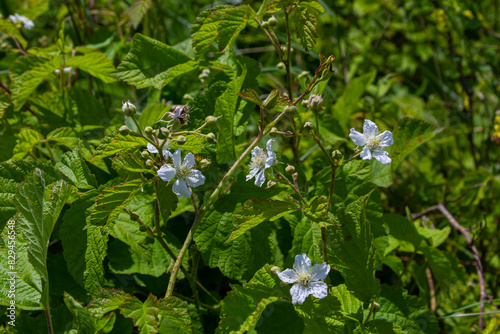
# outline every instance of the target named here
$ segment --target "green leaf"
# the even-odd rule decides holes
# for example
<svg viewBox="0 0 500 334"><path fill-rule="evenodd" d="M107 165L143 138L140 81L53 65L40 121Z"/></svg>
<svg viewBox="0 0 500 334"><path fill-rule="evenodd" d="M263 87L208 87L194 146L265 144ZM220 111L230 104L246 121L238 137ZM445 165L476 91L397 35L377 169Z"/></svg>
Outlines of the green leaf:
<svg viewBox="0 0 500 334"><path fill-rule="evenodd" d="M428 308L426 303L414 296L409 296L406 290L396 287L388 286L384 284L381 287L380 297L376 300L381 306L380 311L376 313L378 318L383 318L388 321L399 325L406 333L413 334L435 334L439 332L439 329L436 318Z"/></svg>
<svg viewBox="0 0 500 334"><path fill-rule="evenodd" d="M306 253L310 258L313 263L323 263L324 261L321 248L322 243L321 232L321 228L317 225L312 223L305 217L293 228L293 240L292 247L289 252L289 256L292 258L299 254Z"/></svg>
<svg viewBox="0 0 500 334"><path fill-rule="evenodd" d="M113 158L111 158L113 165L128 171L153 174L155 175L157 174L152 170L145 167L145 162L141 160L138 156L137 149L134 148L127 151L123 151L119 153Z"/></svg>
<svg viewBox="0 0 500 334"><path fill-rule="evenodd" d="M159 209L165 225L172 213L176 211L178 200L179 202L179 197L173 193L171 185L167 187L163 182L159 182L157 186L157 197L159 201Z"/></svg>
<svg viewBox="0 0 500 334"><path fill-rule="evenodd" d="M365 218L365 207L370 194L358 198L344 209L339 212L338 217L341 228L333 230L333 239L329 241L328 252L329 264L340 272L344 278L346 287L353 292L357 298L364 302L368 302L378 294L379 286L379 281L374 277L375 269L375 250L370 222Z"/></svg>
<svg viewBox="0 0 500 334"><path fill-rule="evenodd" d="M46 140L53 141L60 145L65 146L72 149L78 145L79 141L79 133L72 128L68 127L63 127L54 130L47 135Z"/></svg>
<svg viewBox="0 0 500 334"><path fill-rule="evenodd" d="M353 292L349 291L344 283L332 288L331 291L332 295L336 297L340 301L341 307L340 312L345 316L357 320L361 323L363 320L363 303L354 296Z"/></svg>
<svg viewBox="0 0 500 334"><path fill-rule="evenodd" d="M117 77L139 88L144 88L157 85L163 82L172 68L177 65L185 63L191 60L187 55L165 44L146 36L137 33L134 37L132 49L122 61L113 74Z"/></svg>
<svg viewBox="0 0 500 334"><path fill-rule="evenodd" d="M237 94L239 96L247 101L251 102L259 106L259 107L263 107L263 102L260 97L258 93L253 89L251 89L251 88Z"/></svg>
<svg viewBox="0 0 500 334"><path fill-rule="evenodd" d="M312 222L316 224L321 227L325 227L330 226L334 224L333 220L330 218L329 214L326 210L328 200L322 196L318 196L313 199L308 207L304 207L303 211L305 216Z"/></svg>
<svg viewBox="0 0 500 334"><path fill-rule="evenodd" d="M229 243L243 235L246 232L264 222L269 221L274 221L291 212L300 209L299 203L289 197L289 201L265 200L252 200L245 202L242 208L236 213L234 220L234 226L233 231L229 238L225 243Z"/></svg>
<svg viewBox="0 0 500 334"><path fill-rule="evenodd" d="M395 214L384 214L384 220L389 228L389 234L399 240L407 241L413 245L417 250L421 244L422 238L416 228L414 224L409 221L402 216Z"/></svg>
<svg viewBox="0 0 500 334"><path fill-rule="evenodd" d="M344 321L340 312L341 305L338 299L331 295L329 295L322 299L312 298L306 298L305 302L301 305L295 305L294 307L298 314L304 319L305 329L303 333L308 334L326 333L343 334L344 332Z"/></svg>
<svg viewBox="0 0 500 334"><path fill-rule="evenodd" d="M100 52L92 52L81 56L77 56L69 59L65 64L65 66L70 67L77 68L88 73L96 78L100 79L105 83L111 83L117 81L111 74L115 69L111 60L107 58L105 54Z"/></svg>
<svg viewBox="0 0 500 334"><path fill-rule="evenodd" d="M419 120L408 118L404 118L398 122L393 132L394 144L389 149L389 154L393 159L391 166L394 172L399 165L408 155L425 142L431 139L443 129L441 128L437 129L432 124Z"/></svg>
<svg viewBox="0 0 500 334"><path fill-rule="evenodd" d="M151 333L158 333L160 325L164 322L169 322L169 333L192 333L190 327L191 319L188 313L184 302L175 297L171 297L167 299L159 300L154 295L150 294L144 303L134 297L126 302L120 307L120 312L126 317L132 319L134 326L138 327L140 333L146 334Z"/></svg>
<svg viewBox="0 0 500 334"><path fill-rule="evenodd" d="M113 187L104 189L103 193L98 196L96 200L96 205L91 213L90 224L95 225L105 225L108 223L113 223L117 216L122 212L124 208L140 190L143 183L142 179L130 180L132 181L125 182Z"/></svg>
<svg viewBox="0 0 500 334"><path fill-rule="evenodd" d="M97 148L92 159L93 160L103 159L103 158L114 155L122 151L129 150L133 148L147 147L147 141L140 137L136 137L128 135L124 136L118 133L119 132L115 132L108 135L102 140L100 144Z"/></svg>
<svg viewBox="0 0 500 334"><path fill-rule="evenodd" d="M349 120L352 114L356 111L356 107L359 100L367 88L374 80L376 76L376 71L373 71L362 75L352 80L346 87L342 95L337 101L333 107L333 113L339 121L342 127L345 128L348 126Z"/></svg>
<svg viewBox="0 0 500 334"><path fill-rule="evenodd" d="M74 185L80 189L90 189L98 187L96 178L90 171L84 160L83 160L77 147L73 151L69 151L64 154L59 162L56 163L56 167L71 180Z"/></svg>
<svg viewBox="0 0 500 334"><path fill-rule="evenodd" d="M151 0L137 0L127 9L126 13L129 17L132 23L135 30L138 26L149 9L151 5Z"/></svg>
<svg viewBox="0 0 500 334"><path fill-rule="evenodd" d="M78 333L106 333L113 328L114 323L116 319L116 313L110 313L99 318L91 314L88 310L75 300L75 299L65 291L64 296L64 301L66 305L70 311L75 317L74 321L74 325L78 331Z"/></svg>
<svg viewBox="0 0 500 334"><path fill-rule="evenodd" d="M286 292L280 286L280 281L276 275L270 273L271 266L267 264L259 270L250 281L242 286L232 285L233 290L224 298L221 310L221 320L215 333L241 333L252 332L266 307L272 303L282 301L288 301L282 297Z"/></svg>
<svg viewBox="0 0 500 334"><path fill-rule="evenodd" d="M297 38L300 40L301 44L308 53L314 46L316 42L317 33L316 29L317 25L317 17L318 13L316 9L311 6L307 7L299 7L294 13L294 18L296 29Z"/></svg>
<svg viewBox="0 0 500 334"><path fill-rule="evenodd" d="M222 116L217 123L219 131L217 145L217 162L221 164L224 163L230 164L234 161L236 156L234 138L235 116L238 110L243 108L246 104L246 102L241 100L236 94L240 92L247 73L247 70L245 66L241 75L227 85L227 89L225 91L217 100L215 106L215 112L214 116Z"/></svg>
<svg viewBox="0 0 500 334"><path fill-rule="evenodd" d="M36 169L27 175L26 179L18 188L16 192L15 203L18 214L18 221L20 230L29 245L28 258L30 262L41 277L42 281L42 298L41 302L44 308L48 308L48 274L46 265L48 246L51 234L60 212L70 194L71 190L67 183L61 180L56 182L51 188L47 189L41 169Z"/></svg>
<svg viewBox="0 0 500 334"><path fill-rule="evenodd" d="M86 229L85 228L90 218L89 216L95 204L95 200L98 195L97 190L91 190L84 195L84 197L74 202L69 210L66 211L63 217L63 222L60 227L59 232L63 247L63 255L68 267L68 271L72 275L76 282L83 286L90 293L99 290L103 284L104 270L103 262L107 251L107 243L108 237L103 228L92 226Z"/></svg>
<svg viewBox="0 0 500 334"><path fill-rule="evenodd" d="M18 135L17 144L14 149L12 159L22 159L31 152L32 152L34 147L43 139L42 135L36 131L31 129L22 129Z"/></svg>
<svg viewBox="0 0 500 334"><path fill-rule="evenodd" d="M162 81L158 82L154 88L161 89L166 86L179 77L185 76L189 73L198 70L199 61L190 60L190 61L176 65L169 69L165 75Z"/></svg>
<svg viewBox="0 0 500 334"><path fill-rule="evenodd" d="M465 281L465 270L462 265L459 264L456 257L452 254L438 249L424 245L420 248L423 253L428 263L438 287L445 289L448 289L458 281Z"/></svg>
<svg viewBox="0 0 500 334"><path fill-rule="evenodd" d="M23 48L26 48L27 44L27 42L14 23L13 24L10 20L4 19L0 19L0 32L4 33L10 36L18 41Z"/></svg>
<svg viewBox="0 0 500 334"><path fill-rule="evenodd" d="M152 126L161 119L163 115L171 109L172 105L161 103L156 104L150 104L144 109L139 117L139 125L142 131L146 126Z"/></svg>
<svg viewBox="0 0 500 334"><path fill-rule="evenodd" d="M21 77L15 83L12 90L12 96L16 111L22 108L24 104L39 85L57 69L60 67L60 61L61 61L59 57L54 57L54 58L47 60L40 64L35 66L28 71L23 73Z"/></svg>

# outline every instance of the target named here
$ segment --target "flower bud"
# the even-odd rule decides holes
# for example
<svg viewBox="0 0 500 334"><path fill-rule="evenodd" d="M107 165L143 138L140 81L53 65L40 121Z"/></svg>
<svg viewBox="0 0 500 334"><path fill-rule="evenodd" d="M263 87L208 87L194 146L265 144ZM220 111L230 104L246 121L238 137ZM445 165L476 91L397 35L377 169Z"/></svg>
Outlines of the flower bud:
<svg viewBox="0 0 500 334"><path fill-rule="evenodd" d="M199 162L199 166L201 170L203 170L207 169L210 165L210 161L207 159L203 159Z"/></svg>
<svg viewBox="0 0 500 334"><path fill-rule="evenodd" d="M146 135L150 136L152 135L154 131L152 127L151 126L147 126L144 131Z"/></svg>
<svg viewBox="0 0 500 334"><path fill-rule="evenodd" d="M144 232L148 231L149 230L147 225L143 225L142 223L139 227L139 231Z"/></svg>
<svg viewBox="0 0 500 334"><path fill-rule="evenodd" d="M303 129L314 129L314 127L312 123L310 122L306 122L303 127L305 128Z"/></svg>
<svg viewBox="0 0 500 334"><path fill-rule="evenodd" d="M208 134L207 134L205 138L207 142L214 143L212 142L216 142L216 137L214 133L210 133Z"/></svg>
<svg viewBox="0 0 500 334"><path fill-rule="evenodd" d="M118 129L120 130L118 130L121 135L125 136L129 134L130 133L130 129L125 125L122 126Z"/></svg>
<svg viewBox="0 0 500 334"><path fill-rule="evenodd" d="M197 77L202 81L208 77L208 75L203 73L202 73Z"/></svg>
<svg viewBox="0 0 500 334"><path fill-rule="evenodd" d="M277 266L273 266L270 270L271 273L278 274L276 273L280 271L280 268Z"/></svg>
<svg viewBox="0 0 500 334"><path fill-rule="evenodd" d="M183 145L187 140L185 136L179 136L175 139L178 145Z"/></svg>
<svg viewBox="0 0 500 334"><path fill-rule="evenodd" d="M271 137L275 137L277 134L278 129L276 127L272 127L269 133L269 134Z"/></svg>
<svg viewBox="0 0 500 334"><path fill-rule="evenodd" d="M195 99L194 98L192 95L186 93L186 94L183 95L183 99L185 100L189 100L188 101Z"/></svg>
<svg viewBox="0 0 500 334"><path fill-rule="evenodd" d="M274 14L272 17L268 19L268 22L271 27L275 27L276 26L278 21L277 20L274 16Z"/></svg>
<svg viewBox="0 0 500 334"><path fill-rule="evenodd" d="M216 126L217 122L217 118L213 116L210 115L205 118L205 123L206 123L208 128L212 128Z"/></svg>
<svg viewBox="0 0 500 334"><path fill-rule="evenodd" d="M297 108L293 105L287 105L284 109L285 113L289 113L292 114L296 112L297 110Z"/></svg>
<svg viewBox="0 0 500 334"><path fill-rule="evenodd" d="M309 104L309 101L304 99L304 100L301 101L301 104L302 106L307 108Z"/></svg>
<svg viewBox="0 0 500 334"><path fill-rule="evenodd" d="M309 74L309 72L307 71L302 71L298 76L299 80L300 79L304 77L307 77Z"/></svg>
<svg viewBox="0 0 500 334"><path fill-rule="evenodd" d="M149 154L148 150L143 150L141 153L141 158L144 159L148 159L150 158L150 154Z"/></svg>
<svg viewBox="0 0 500 334"><path fill-rule="evenodd" d="M158 129L157 133L157 137L160 139L164 139L168 138L168 132L166 128L164 127L160 127L162 128Z"/></svg>
<svg viewBox="0 0 500 334"><path fill-rule="evenodd" d="M262 23L262 27L265 29L269 28L269 24L268 21L263 21Z"/></svg>
<svg viewBox="0 0 500 334"><path fill-rule="evenodd" d="M147 169L149 169L153 168L154 164L154 161L150 159L148 159L147 161L146 159L145 165Z"/></svg>
<svg viewBox="0 0 500 334"><path fill-rule="evenodd" d="M309 101L308 105L311 110L315 112L318 112L324 109L326 102L322 97L318 95L312 94L309 99Z"/></svg>
<svg viewBox="0 0 500 334"><path fill-rule="evenodd" d="M267 183L267 188L271 188L275 186L277 183L275 180L269 180Z"/></svg>
<svg viewBox="0 0 500 334"><path fill-rule="evenodd" d="M332 156L334 163L336 166L340 166L342 164L344 157L342 153L338 150L336 150L332 152Z"/></svg>
<svg viewBox="0 0 500 334"><path fill-rule="evenodd" d="M202 72L202 74L204 74L208 76L211 72L210 69L203 69Z"/></svg>
<svg viewBox="0 0 500 334"><path fill-rule="evenodd" d="M294 166L290 165L288 165L285 169L286 172L292 174L290 173L294 173L295 171L295 170Z"/></svg>
<svg viewBox="0 0 500 334"><path fill-rule="evenodd" d="M139 215L135 212L130 212L130 219L133 221L138 221L140 219Z"/></svg>
<svg viewBox="0 0 500 334"><path fill-rule="evenodd" d="M131 116L135 115L136 111L136 107L131 103L128 101L122 104L122 110L125 115L130 117Z"/></svg>
<svg viewBox="0 0 500 334"><path fill-rule="evenodd" d="M285 69L285 64L282 62L281 62L276 65L279 69Z"/></svg>
<svg viewBox="0 0 500 334"><path fill-rule="evenodd" d="M372 312L376 313L376 312L380 311L381 307L379 303L375 302L374 302L370 304L369 308Z"/></svg>

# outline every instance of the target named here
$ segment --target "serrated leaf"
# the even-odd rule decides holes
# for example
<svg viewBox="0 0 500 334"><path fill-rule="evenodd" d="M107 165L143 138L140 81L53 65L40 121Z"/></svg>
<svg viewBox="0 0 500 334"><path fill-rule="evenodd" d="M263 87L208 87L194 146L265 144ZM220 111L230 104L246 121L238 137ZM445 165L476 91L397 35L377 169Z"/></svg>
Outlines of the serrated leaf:
<svg viewBox="0 0 500 334"><path fill-rule="evenodd" d="M172 213L176 210L178 201L179 201L179 197L172 192L172 186L167 186L163 183L159 182L157 186L157 197L159 201L159 209L165 225Z"/></svg>
<svg viewBox="0 0 500 334"><path fill-rule="evenodd" d="M98 187L96 178L90 171L84 160L81 157L79 149L76 148L72 151L68 151L62 156L60 161L56 163L56 168L57 168L70 179L75 186L81 189L90 189Z"/></svg>
<svg viewBox="0 0 500 334"><path fill-rule="evenodd" d="M13 24L10 20L4 19L0 19L0 32L4 33L14 38L20 43L23 48L26 48L27 44L27 42L23 36L19 31L14 23Z"/></svg>
<svg viewBox="0 0 500 334"><path fill-rule="evenodd" d="M75 317L74 321L74 325L78 331L78 333L104 333L109 332L105 329L109 328L112 329L116 318L116 313L111 313L107 314L100 317L93 316L88 310L75 300L75 299L65 291L64 296L64 301L66 305L70 311Z"/></svg>
<svg viewBox="0 0 500 334"><path fill-rule="evenodd" d="M321 228L317 225L312 223L305 217L293 228L293 240L292 247L289 252L289 256L293 258L297 254L306 253L310 258L313 263L320 263L325 262L322 255L321 244L322 246Z"/></svg>
<svg viewBox="0 0 500 334"><path fill-rule="evenodd" d="M138 26L147 12L151 5L151 0L137 0L127 9L126 13L129 17L132 23L135 30Z"/></svg>
<svg viewBox="0 0 500 334"><path fill-rule="evenodd" d="M58 69L60 66L60 57L57 56L49 60L45 60L44 62L33 67L28 71L23 73L21 76L15 83L12 90L12 96L16 111L20 109L35 90L49 75L53 74L54 70Z"/></svg>
<svg viewBox="0 0 500 334"><path fill-rule="evenodd" d="M131 201L134 196L140 189L143 184L142 179L130 180L132 181L125 182L113 187L104 189L104 190L96 199L96 206L92 211L89 223L93 225L105 225L108 223L113 223L115 218L120 214L125 206Z"/></svg>
<svg viewBox="0 0 500 334"><path fill-rule="evenodd" d="M312 201L309 206L303 208L304 215L312 222L317 224L318 226L323 227L332 226L334 223L328 212L326 211L327 205L328 200L321 196L317 196Z"/></svg>
<svg viewBox="0 0 500 334"><path fill-rule="evenodd" d="M170 69L179 64L185 63L191 60L187 55L165 44L146 36L137 33L134 37L132 49L122 61L113 74L117 77L139 88L154 86L162 82L168 74Z"/></svg>
<svg viewBox="0 0 500 334"><path fill-rule="evenodd" d="M313 11L317 11L319 13L324 13L325 11L324 7L318 2L313 0L314 1L300 1L300 7L307 8Z"/></svg>
<svg viewBox="0 0 500 334"><path fill-rule="evenodd" d="M304 320L305 327L304 334L330 333L337 334L344 334L344 320L340 311L341 305L338 299L331 295L327 295L326 297L321 299L313 298L306 298L305 302L301 305L295 305L294 307L297 312Z"/></svg>
<svg viewBox="0 0 500 334"><path fill-rule="evenodd" d="M343 284L341 284L332 288L331 291L332 295L336 297L340 301L341 307L340 312L345 316L350 318L357 319L361 323L363 320L363 303L355 297L353 293L347 289L347 287Z"/></svg>
<svg viewBox="0 0 500 334"><path fill-rule="evenodd" d="M127 151L123 151L119 153L113 158L112 157L113 164L125 170L135 172L154 174L157 175L153 170L146 168L144 161L139 159L137 150L135 148Z"/></svg>
<svg viewBox="0 0 500 334"><path fill-rule="evenodd" d="M423 239L416 229L415 225L406 219L402 216L395 214L384 214L384 220L389 228L389 234L395 238L401 240L409 242L417 249L418 249Z"/></svg>
<svg viewBox="0 0 500 334"><path fill-rule="evenodd" d="M274 221L291 212L300 209L300 206L298 202L294 203L293 201L288 202L273 200L262 200L258 199L256 200L252 200L245 202L242 208L235 215L233 231L228 240L224 243L228 243L238 238L251 229L266 221Z"/></svg>
<svg viewBox="0 0 500 334"><path fill-rule="evenodd" d="M118 133L119 132L115 132L108 135L102 140L100 144L97 148L92 159L93 160L103 159L103 158L114 155L120 152L134 148L147 147L147 141L140 137L136 137L128 135L124 136Z"/></svg>
<svg viewBox="0 0 500 334"><path fill-rule="evenodd" d="M368 194L359 198L338 213L338 218L341 228L337 229L330 229L333 233L333 238L329 241L328 252L329 264L340 272L344 278L346 287L353 292L357 298L364 302L368 302L378 294L379 286L379 281L374 277L375 269L375 250L370 222L365 218L365 211L366 203L370 195Z"/></svg>
<svg viewBox="0 0 500 334"><path fill-rule="evenodd" d="M185 76L189 73L198 70L199 61L190 60L189 61L174 66L168 70L163 79L163 80L156 84L154 88L161 89L166 86L179 77Z"/></svg>
<svg viewBox="0 0 500 334"><path fill-rule="evenodd" d="M408 118L404 118L398 122L393 133L394 144L389 149L389 154L393 159L391 164L393 172L405 158L418 147L438 134L443 128L436 129L436 127L429 123L419 120Z"/></svg>
<svg viewBox="0 0 500 334"><path fill-rule="evenodd" d="M185 135L186 141L183 145L180 145L175 142L173 142L170 147L169 145L169 151L171 148L172 152L177 149L181 149L194 154L198 154L205 153L206 151L205 145L206 141L203 137L192 134L188 135Z"/></svg>
<svg viewBox="0 0 500 334"><path fill-rule="evenodd" d="M105 54L100 52L92 52L84 55L78 56L73 57L66 61L65 66L79 69L88 73L94 77L99 79L106 83L111 83L117 81L111 74L115 69L111 60L107 58Z"/></svg>
<svg viewBox="0 0 500 334"><path fill-rule="evenodd" d="M294 12L294 18L296 29L297 38L299 38L301 44L307 52L311 50L314 46L316 42L317 33L316 29L317 23L317 11L311 8L299 8Z"/></svg>
<svg viewBox="0 0 500 334"><path fill-rule="evenodd" d="M172 333L193 333L189 326L191 320L184 303L175 297L171 297L167 299L158 300L154 295L150 294L144 303L134 297L121 305L120 312L126 317L132 319L134 326L138 327L140 333L146 334L153 333L159 333L160 324L165 321L170 322Z"/></svg>
<svg viewBox="0 0 500 334"><path fill-rule="evenodd" d="M407 333L412 334L435 334L439 332L439 329L436 318L428 308L426 303L414 296L409 296L406 290L396 287L388 286L384 284L381 287L380 297L376 301L381 305L381 309L377 313L377 318L383 318L390 322L397 324Z"/></svg>
<svg viewBox="0 0 500 334"><path fill-rule="evenodd" d="M21 159L30 153L33 149L43 138L43 136L35 130L31 129L24 129L19 132L17 139L17 143L13 151L12 159Z"/></svg>
<svg viewBox="0 0 500 334"><path fill-rule="evenodd" d="M34 171L27 175L26 179L18 188L16 192L15 203L18 214L19 229L29 245L28 256L29 261L40 275L42 280L42 291L38 291L42 294L41 303L45 309L48 307L48 274L46 265L48 245L53 228L64 205L71 192L71 188L62 180L57 181L51 188L47 189L42 171L36 168Z"/></svg>
<svg viewBox="0 0 500 334"><path fill-rule="evenodd" d="M72 149L78 144L79 140L79 133L72 128L68 127L63 127L54 130L47 135L46 140L53 141L60 145L68 147Z"/></svg>
<svg viewBox="0 0 500 334"><path fill-rule="evenodd" d="M255 90L251 88L237 94L239 96L244 99L257 105L260 107L264 106L263 105L263 102L258 94Z"/></svg>

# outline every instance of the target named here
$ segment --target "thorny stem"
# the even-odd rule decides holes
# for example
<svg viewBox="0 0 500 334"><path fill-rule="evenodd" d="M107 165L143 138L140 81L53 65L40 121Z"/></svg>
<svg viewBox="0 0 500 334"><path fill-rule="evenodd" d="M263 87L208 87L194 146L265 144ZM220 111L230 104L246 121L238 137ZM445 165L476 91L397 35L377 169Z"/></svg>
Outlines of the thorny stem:
<svg viewBox="0 0 500 334"><path fill-rule="evenodd" d="M255 146L262 137L270 131L272 125L279 121L285 114L285 112L283 112L277 116L275 120L270 123L264 130L260 132L254 140L241 155L222 179L207 201L200 207L190 230L187 235L183 245L180 251L171 274L165 297L168 297L172 295L175 284L178 271L181 266L181 262L188 247L201 220L219 197L219 194L223 191L226 183L242 162Z"/></svg>

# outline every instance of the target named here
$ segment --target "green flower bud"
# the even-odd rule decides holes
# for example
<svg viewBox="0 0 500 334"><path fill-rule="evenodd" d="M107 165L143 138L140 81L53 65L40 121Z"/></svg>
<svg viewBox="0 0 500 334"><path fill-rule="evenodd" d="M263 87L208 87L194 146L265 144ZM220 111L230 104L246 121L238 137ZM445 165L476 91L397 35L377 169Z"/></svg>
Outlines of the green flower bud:
<svg viewBox="0 0 500 334"><path fill-rule="evenodd" d="M285 169L286 172L291 174L291 173L295 172L295 170L294 166L290 165L288 165Z"/></svg>
<svg viewBox="0 0 500 334"><path fill-rule="evenodd" d="M341 166L344 159L344 158L343 154L338 150L336 150L332 152L332 157L334 162L336 166Z"/></svg>
<svg viewBox="0 0 500 334"><path fill-rule="evenodd" d="M217 122L217 118L213 116L210 115L205 118L205 123L206 123L208 128L212 128L216 126Z"/></svg>
<svg viewBox="0 0 500 334"><path fill-rule="evenodd" d="M275 27L276 26L278 21L277 20L274 16L274 15L270 18L269 18L268 22L271 27Z"/></svg>
<svg viewBox="0 0 500 334"><path fill-rule="evenodd" d="M145 165L147 169L149 169L153 168L154 164L154 161L150 159L148 159L147 161L146 159Z"/></svg>
<svg viewBox="0 0 500 334"><path fill-rule="evenodd" d="M122 126L118 129L120 130L118 130L121 135L125 136L129 134L130 133L130 129L125 125Z"/></svg>
<svg viewBox="0 0 500 334"><path fill-rule="evenodd" d="M178 145L183 145L187 140L185 136L179 136L175 139Z"/></svg>
<svg viewBox="0 0 500 334"><path fill-rule="evenodd" d="M293 105L287 105L284 109L285 113L289 113L292 114L296 112L297 112L297 108Z"/></svg>
<svg viewBox="0 0 500 334"><path fill-rule="evenodd" d="M128 101L122 104L122 110L125 115L130 117L136 114L136 107L129 101Z"/></svg>
<svg viewBox="0 0 500 334"><path fill-rule="evenodd" d="M146 135L151 136L153 134L154 130L151 126L147 126L144 131Z"/></svg>
<svg viewBox="0 0 500 334"><path fill-rule="evenodd" d="M269 134L271 137L275 137L277 134L278 129L276 127L272 127L269 133Z"/></svg>
<svg viewBox="0 0 500 334"><path fill-rule="evenodd" d="M322 97L318 95L312 94L309 99L309 103L308 105L311 110L315 112L318 112L324 109L326 102Z"/></svg>
<svg viewBox="0 0 500 334"><path fill-rule="evenodd" d="M314 127L312 123L310 122L306 122L303 127L305 128L303 129L314 129Z"/></svg>
<svg viewBox="0 0 500 334"><path fill-rule="evenodd" d="M285 65L283 62L281 62L277 64L277 67L280 69L285 69L286 66Z"/></svg>
<svg viewBox="0 0 500 334"><path fill-rule="evenodd" d="M273 266L270 270L271 273L278 274L276 273L281 270L280 269L278 266Z"/></svg>
<svg viewBox="0 0 500 334"><path fill-rule="evenodd" d="M201 170L203 170L207 169L210 165L210 161L206 159L202 159L199 163L199 166Z"/></svg>
<svg viewBox="0 0 500 334"><path fill-rule="evenodd" d="M275 186L277 183L275 180L269 180L267 183L267 188L271 188Z"/></svg>
<svg viewBox="0 0 500 334"><path fill-rule="evenodd" d="M302 71L298 76L299 79L305 77L306 77L310 74L309 73L308 71Z"/></svg>
<svg viewBox="0 0 500 334"><path fill-rule="evenodd" d="M309 101L304 99L304 100L301 101L301 104L302 106L307 108L309 105Z"/></svg>
<svg viewBox="0 0 500 334"><path fill-rule="evenodd" d="M157 137L160 139L164 139L168 138L168 132L166 128L165 127L161 127L163 128L158 129L157 133Z"/></svg>
<svg viewBox="0 0 500 334"><path fill-rule="evenodd" d="M269 28L269 24L268 21L263 21L262 23L262 27L265 29Z"/></svg>
<svg viewBox="0 0 500 334"><path fill-rule="evenodd" d="M143 150L141 153L141 158L145 160L145 159L149 159L150 158L150 154L149 154L148 150Z"/></svg>
<svg viewBox="0 0 500 334"><path fill-rule="evenodd" d="M142 224L139 226L139 230L142 232L145 232L149 230L148 227L149 226L143 225Z"/></svg>
<svg viewBox="0 0 500 334"><path fill-rule="evenodd" d="M210 133L208 134L207 134L205 138L207 142L216 142L216 137L214 133Z"/></svg>
<svg viewBox="0 0 500 334"><path fill-rule="evenodd" d="M379 303L375 302L374 302L370 304L369 308L372 312L376 313L376 312L380 311L381 307Z"/></svg>
<svg viewBox="0 0 500 334"><path fill-rule="evenodd" d="M140 217L139 216L136 212L130 212L130 219L133 221L139 221Z"/></svg>

